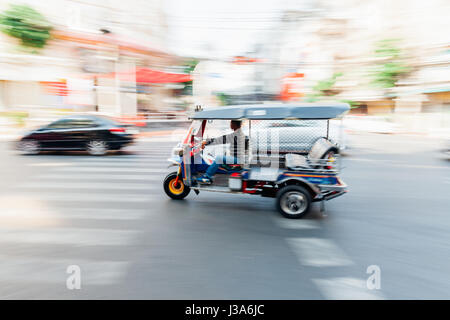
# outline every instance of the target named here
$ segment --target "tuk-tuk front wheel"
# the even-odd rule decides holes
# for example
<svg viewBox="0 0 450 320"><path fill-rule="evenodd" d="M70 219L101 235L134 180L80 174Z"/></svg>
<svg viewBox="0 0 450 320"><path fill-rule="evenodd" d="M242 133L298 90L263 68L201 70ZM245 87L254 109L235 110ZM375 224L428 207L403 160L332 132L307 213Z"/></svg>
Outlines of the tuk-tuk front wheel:
<svg viewBox="0 0 450 320"><path fill-rule="evenodd" d="M303 217L309 212L311 205L312 200L310 192L301 186L295 185L289 185L280 189L277 194L276 204L279 211L284 217L292 219L298 219Z"/></svg>
<svg viewBox="0 0 450 320"><path fill-rule="evenodd" d="M171 198L176 200L180 200L185 198L190 192L190 188L184 184L182 179L176 177L178 176L177 172L174 172L168 175L167 175L164 181L164 190L167 195Z"/></svg>

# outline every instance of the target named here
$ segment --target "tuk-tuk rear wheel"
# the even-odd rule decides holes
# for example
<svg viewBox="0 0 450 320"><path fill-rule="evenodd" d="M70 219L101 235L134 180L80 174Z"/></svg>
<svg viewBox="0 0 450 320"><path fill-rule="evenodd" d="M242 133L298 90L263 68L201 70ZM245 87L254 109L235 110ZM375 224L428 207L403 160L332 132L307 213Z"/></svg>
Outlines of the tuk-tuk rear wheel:
<svg viewBox="0 0 450 320"><path fill-rule="evenodd" d="M298 219L304 217L309 211L311 206L312 198L310 192L302 186L294 185L289 185L280 189L277 193L276 203L278 211L285 217L291 219Z"/></svg>
<svg viewBox="0 0 450 320"><path fill-rule="evenodd" d="M164 181L164 190L167 195L171 198L176 200L180 200L185 198L190 192L190 188L188 186L184 185L183 181L181 178L177 179L177 172L173 172L166 176L165 180Z"/></svg>

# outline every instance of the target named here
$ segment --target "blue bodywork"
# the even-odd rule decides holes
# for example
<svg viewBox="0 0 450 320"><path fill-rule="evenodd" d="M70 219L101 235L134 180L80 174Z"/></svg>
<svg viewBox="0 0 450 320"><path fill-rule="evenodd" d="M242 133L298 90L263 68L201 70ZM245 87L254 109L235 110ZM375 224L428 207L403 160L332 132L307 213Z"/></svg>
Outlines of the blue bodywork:
<svg viewBox="0 0 450 320"><path fill-rule="evenodd" d="M301 178L309 182L310 183L320 185L332 185L339 184L339 181L337 175L332 173L320 174L320 173L300 171L287 171L285 172L279 176L278 180L280 181L284 179L296 177Z"/></svg>
<svg viewBox="0 0 450 320"><path fill-rule="evenodd" d="M275 182L279 182L284 180L293 179L299 179L304 180L312 184L317 185L336 185L340 183L337 174L331 173L322 173L302 171L297 171L287 170L280 174ZM190 172L191 176L192 176L198 173L204 173L208 169L209 165L205 162L203 158L199 158L201 162L196 164L192 163L190 165ZM235 172L240 172L242 175L242 180L249 180L249 170L244 170L240 168L233 169L220 167L216 174L229 174ZM185 164L180 156L173 156L170 160L173 162L178 164L181 168L181 177L186 180Z"/></svg>

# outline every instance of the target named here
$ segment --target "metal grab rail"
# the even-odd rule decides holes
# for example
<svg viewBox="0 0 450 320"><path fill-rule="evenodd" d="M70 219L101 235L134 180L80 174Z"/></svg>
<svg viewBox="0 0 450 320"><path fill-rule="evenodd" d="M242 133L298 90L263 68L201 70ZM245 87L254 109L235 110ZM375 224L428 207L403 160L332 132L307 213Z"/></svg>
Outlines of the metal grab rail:
<svg viewBox="0 0 450 320"><path fill-rule="evenodd" d="M305 156L305 163L309 166L304 166L292 167L288 168L286 165L286 160L284 155L268 155L264 156L260 155L257 156L253 154L250 163L249 168L256 167L275 167L287 170L321 173L331 173L336 174L340 172L342 168L341 160L341 156L335 153L333 160L327 159L309 159Z"/></svg>

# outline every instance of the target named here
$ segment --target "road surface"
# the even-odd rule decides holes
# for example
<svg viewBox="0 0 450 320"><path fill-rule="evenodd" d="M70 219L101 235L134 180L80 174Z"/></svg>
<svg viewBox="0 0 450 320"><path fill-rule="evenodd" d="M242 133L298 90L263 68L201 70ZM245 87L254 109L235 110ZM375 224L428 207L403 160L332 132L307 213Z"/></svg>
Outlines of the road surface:
<svg viewBox="0 0 450 320"><path fill-rule="evenodd" d="M93 157L83 154L47 154L35 156L21 156L12 151L7 143L0 143L0 299L439 299L450 299L450 162L440 157L436 141L423 137L384 135L354 135L344 162L343 179L349 185L350 193L326 203L327 215L322 217L317 204L305 220L286 220L275 211L273 199L255 196L212 193L191 194L183 201L169 200L163 192L162 180L167 170L166 159L174 142L160 137L139 142L124 152L103 157ZM74 275L79 271L81 288L68 290L67 279ZM380 289L368 289L367 279L379 272Z"/></svg>

